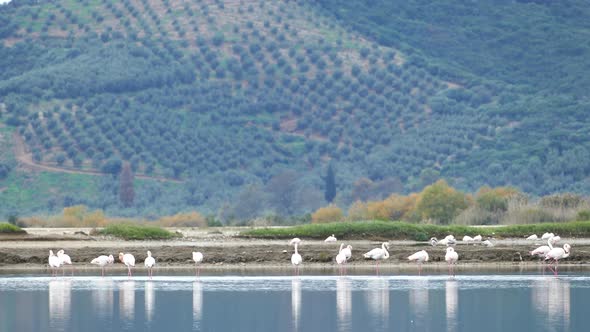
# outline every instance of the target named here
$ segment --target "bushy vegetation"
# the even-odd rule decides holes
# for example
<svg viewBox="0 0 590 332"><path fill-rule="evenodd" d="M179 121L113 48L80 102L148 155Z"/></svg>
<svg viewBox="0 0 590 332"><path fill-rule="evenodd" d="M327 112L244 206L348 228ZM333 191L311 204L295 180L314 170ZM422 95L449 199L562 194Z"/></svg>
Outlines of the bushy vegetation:
<svg viewBox="0 0 590 332"><path fill-rule="evenodd" d="M121 223L117 224L110 224L97 232L100 234L113 236L128 240L143 240L166 239L173 238L177 235L159 227L127 223Z"/></svg>
<svg viewBox="0 0 590 332"><path fill-rule="evenodd" d="M367 221L349 222L301 225L283 228L261 228L249 230L241 233L242 237L263 238L290 238L295 237L320 239L333 234L338 238L345 239L372 239L379 240L410 239L420 241L426 241L432 236L440 238L450 234L460 239L465 235L474 236L479 234L485 237L524 237L535 233L540 234L551 232L569 237L590 237L590 222L550 223L527 225L517 225L501 227L488 227L484 228L458 225L441 226L437 225L420 225L401 222Z"/></svg>
<svg viewBox="0 0 590 332"><path fill-rule="evenodd" d="M26 232L19 227L15 225L5 222L0 222L0 233L24 233Z"/></svg>
<svg viewBox="0 0 590 332"><path fill-rule="evenodd" d="M97 171L104 175L93 179L53 174L52 187L43 195L17 190L42 184L41 176L18 172L14 158L0 156L1 201L0 212L28 214L60 211L64 207L82 204L109 214L157 219L162 215L194 210L216 215L226 223L240 223L262 216L282 216L282 220L311 213L332 201L341 208L350 206L349 215L367 215L379 219L450 222L477 208L464 196L456 196L451 210L433 210L427 194L422 201L408 193L417 192L443 178L458 191L473 192L482 186L513 186L528 194L545 195L557 192L590 193L590 123L587 116L590 103L585 97L587 53L584 31L590 6L583 1L534 3L482 1L467 3L445 0L427 4L420 1L252 1L242 2L170 0L158 3L125 0L40 2L19 0L0 7L0 115L2 139L22 138L35 163L70 170ZM474 215L486 214L483 223L497 223L507 211L490 210L485 196ZM123 181L131 196L121 194L120 178L123 165L129 165L135 180ZM322 179L329 165L335 165L335 194ZM73 223L100 224L101 215L90 218L66 217ZM547 220L545 210L522 213L536 220ZM392 192L400 195L380 205ZM0 150L13 151L5 143Z"/></svg>

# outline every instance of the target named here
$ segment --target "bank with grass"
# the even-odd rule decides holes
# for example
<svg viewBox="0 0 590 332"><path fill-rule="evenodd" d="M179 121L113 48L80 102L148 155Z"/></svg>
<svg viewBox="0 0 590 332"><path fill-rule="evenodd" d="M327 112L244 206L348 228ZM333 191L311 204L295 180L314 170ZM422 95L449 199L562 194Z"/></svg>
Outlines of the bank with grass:
<svg viewBox="0 0 590 332"><path fill-rule="evenodd" d="M162 228L155 226L142 225L140 224L122 223L124 224L111 224L102 229L97 231L99 235L108 235L127 240L151 240L170 239L176 237L178 235Z"/></svg>
<svg viewBox="0 0 590 332"><path fill-rule="evenodd" d="M540 235L546 232L552 232L563 237L590 237L590 221L559 223L545 223L525 225L520 225L485 227L480 227L457 225L436 225L414 224L402 222L376 221L361 221L357 222L344 222L300 225L291 227L271 228L258 228L241 232L240 236L250 238L283 239L296 237L320 239L333 234L338 238L347 239L386 239L426 241L431 237L443 237L452 233L455 237L460 238L466 235L472 236L480 234L484 237L492 237L505 238L512 237L519 238L534 234Z"/></svg>
<svg viewBox="0 0 590 332"><path fill-rule="evenodd" d="M1 222L0 225L0 234L4 233L7 234L24 234L27 232L15 225L9 223L3 222Z"/></svg>

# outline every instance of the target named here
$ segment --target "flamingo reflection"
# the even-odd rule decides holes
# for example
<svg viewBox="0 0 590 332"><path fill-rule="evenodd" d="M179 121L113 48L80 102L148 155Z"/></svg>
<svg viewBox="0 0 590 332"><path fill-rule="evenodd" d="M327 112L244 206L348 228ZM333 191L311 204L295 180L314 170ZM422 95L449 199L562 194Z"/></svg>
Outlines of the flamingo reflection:
<svg viewBox="0 0 590 332"><path fill-rule="evenodd" d="M570 294L570 283L567 281L558 279L548 278L540 281L532 289L531 294L533 305L540 314L541 317L546 317L548 323L544 326L552 326L556 328L556 330L569 330L570 322L570 307L571 303ZM559 326L563 323L563 328Z"/></svg>
<svg viewBox="0 0 590 332"><path fill-rule="evenodd" d="M372 317L372 321L378 325L380 329L388 329L389 305L389 286L388 279L378 278L368 280L368 290L366 293L366 300L369 313Z"/></svg>
<svg viewBox="0 0 590 332"><path fill-rule="evenodd" d="M146 318L147 322L151 322L153 318L155 295L154 285L152 282L148 281L149 282L145 282L144 294L145 302L145 306Z"/></svg>
<svg viewBox="0 0 590 332"><path fill-rule="evenodd" d="M457 281L453 280L447 280L445 284L445 298L446 310L447 328L447 332L452 332L457 330L458 320L458 290Z"/></svg>
<svg viewBox="0 0 590 332"><path fill-rule="evenodd" d="M49 309L50 325L52 329L59 330L67 330L67 325L69 320L71 304L71 280L51 280L49 283Z"/></svg>
<svg viewBox="0 0 590 332"><path fill-rule="evenodd" d="M291 296L292 312L292 319L293 331L298 331L299 322L300 318L301 300L301 279L293 279L292 282Z"/></svg>
<svg viewBox="0 0 590 332"><path fill-rule="evenodd" d="M420 329L425 327L427 325L420 325L428 321L429 293L428 279L419 279L414 279L410 281L409 300L410 307L415 317L416 327Z"/></svg>
<svg viewBox="0 0 590 332"><path fill-rule="evenodd" d="M97 279L95 282L94 288L92 292L92 297L95 311L99 317L109 317L112 315L114 298L113 293L113 284L112 280L108 279Z"/></svg>
<svg viewBox="0 0 590 332"><path fill-rule="evenodd" d="M351 282L349 279L341 278L336 281L336 303L338 322L338 331L350 331L352 326L351 321L352 303L351 286Z"/></svg>
<svg viewBox="0 0 590 332"><path fill-rule="evenodd" d="M193 330L200 330L202 316L203 296L202 283L199 281L195 281L193 284Z"/></svg>
<svg viewBox="0 0 590 332"><path fill-rule="evenodd" d="M135 294L135 281L122 281L119 285L119 300L121 316L125 319L131 321L134 319Z"/></svg>

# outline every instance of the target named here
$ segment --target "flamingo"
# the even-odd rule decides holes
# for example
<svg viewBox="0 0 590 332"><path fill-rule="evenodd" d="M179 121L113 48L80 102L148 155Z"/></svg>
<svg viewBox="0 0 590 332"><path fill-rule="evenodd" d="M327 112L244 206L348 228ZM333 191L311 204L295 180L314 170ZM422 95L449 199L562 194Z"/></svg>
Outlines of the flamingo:
<svg viewBox="0 0 590 332"><path fill-rule="evenodd" d="M301 239L299 238L294 238L290 240L289 245L299 244L301 243Z"/></svg>
<svg viewBox="0 0 590 332"><path fill-rule="evenodd" d="M416 261L418 265L419 269L419 275L421 275L421 273L422 263L427 261L429 260L429 256L427 252L424 250L422 250L415 253L408 257L408 260L411 261Z"/></svg>
<svg viewBox="0 0 590 332"><path fill-rule="evenodd" d="M448 264L449 268L449 275L451 275L455 276L454 268L454 264L456 264L458 260L458 253L456 252L455 251L453 247L448 247L446 250L445 260Z"/></svg>
<svg viewBox="0 0 590 332"><path fill-rule="evenodd" d="M535 234L533 234L529 236L525 239L528 240L538 240L538 236Z"/></svg>
<svg viewBox="0 0 590 332"><path fill-rule="evenodd" d="M336 242L337 240L337 239L334 235L333 233L332 235L328 237L323 241L326 242Z"/></svg>
<svg viewBox="0 0 590 332"><path fill-rule="evenodd" d="M561 240L560 236L554 236L550 238L549 240L553 246L554 244L555 246L555 243L560 241Z"/></svg>
<svg viewBox="0 0 590 332"><path fill-rule="evenodd" d="M114 257L111 255L108 256L102 255L96 258L91 261L91 264L93 264L101 266L101 273L102 277L104 277L105 267L106 265L115 263L114 262Z"/></svg>
<svg viewBox="0 0 590 332"><path fill-rule="evenodd" d="M482 236L478 234L479 235L474 236L473 239L475 242L481 242L482 240Z"/></svg>
<svg viewBox="0 0 590 332"><path fill-rule="evenodd" d="M338 253L335 259L337 264L340 266L340 275L344 274L343 273L343 269L342 267L344 263L346 263L347 260L346 255L343 251L344 243L341 243L341 245Z"/></svg>
<svg viewBox="0 0 590 332"><path fill-rule="evenodd" d="M344 254L346 258L346 263L352 256L352 246L350 245L348 245L342 249L342 251Z"/></svg>
<svg viewBox="0 0 590 332"><path fill-rule="evenodd" d="M493 247L495 246L493 242L489 239L488 239L484 241L483 240L482 245L483 245L487 247Z"/></svg>
<svg viewBox="0 0 590 332"><path fill-rule="evenodd" d="M436 246L438 242L438 239L435 237L431 237L429 241L430 245L432 246Z"/></svg>
<svg viewBox="0 0 590 332"><path fill-rule="evenodd" d="M463 242L468 243L474 242L474 239L472 237L465 235L462 240Z"/></svg>
<svg viewBox="0 0 590 332"><path fill-rule="evenodd" d="M385 242L383 242L381 248L375 248L368 252L363 255L365 258L369 258L375 260L376 262L376 273L379 274L379 262L380 260L384 260L389 258L389 254L388 250L389 248L389 244Z"/></svg>
<svg viewBox="0 0 590 332"><path fill-rule="evenodd" d="M148 269L148 274L150 279L152 279L153 275L153 266L154 266L156 262L154 258L152 256L151 251L148 250L147 252L147 256L144 262L145 267Z"/></svg>
<svg viewBox="0 0 590 332"><path fill-rule="evenodd" d="M298 252L298 242L297 242L295 243L294 244L294 252L291 257L291 262L294 267L295 267L296 275L299 275L299 266L302 262L302 258L300 254Z"/></svg>
<svg viewBox="0 0 590 332"><path fill-rule="evenodd" d="M555 269L552 269L550 264L549 267L553 272L555 276L557 276L558 270L558 260L561 259L566 258L570 255L570 251L571 247L569 244L564 244L563 248L554 248L549 251L546 255L545 257L545 261L550 261L552 260L555 266Z"/></svg>
<svg viewBox="0 0 590 332"><path fill-rule="evenodd" d="M197 277L200 276L200 269L199 267L203 260L203 254L200 252L192 252L192 258L195 263L196 271L196 275Z"/></svg>
<svg viewBox="0 0 590 332"><path fill-rule="evenodd" d="M131 268L135 266L135 258L132 254L126 253L127 254L121 253L119 253L119 259L122 263L126 265L128 269L128 277L132 277Z"/></svg>
<svg viewBox="0 0 590 332"><path fill-rule="evenodd" d="M544 240L549 239L555 236L553 235L555 234L546 232L542 235L541 239Z"/></svg>
<svg viewBox="0 0 590 332"><path fill-rule="evenodd" d="M59 269L61 262L57 256L55 255L54 254L52 250L49 250L48 264L52 270L52 276L56 276L57 274L57 269Z"/></svg>
<svg viewBox="0 0 590 332"><path fill-rule="evenodd" d="M67 264L71 266L72 270L72 276L73 274L73 268L71 259L69 255L65 254L65 251L62 249L57 252L57 257L58 257L60 261L60 265L62 265L63 273L64 276L65 274L65 266L63 265Z"/></svg>

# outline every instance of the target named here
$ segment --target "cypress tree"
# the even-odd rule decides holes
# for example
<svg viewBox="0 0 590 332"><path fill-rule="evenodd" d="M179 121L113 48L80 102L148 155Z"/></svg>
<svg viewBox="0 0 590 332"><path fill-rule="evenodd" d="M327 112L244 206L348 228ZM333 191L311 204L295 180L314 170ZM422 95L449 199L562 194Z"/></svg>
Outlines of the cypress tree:
<svg viewBox="0 0 590 332"><path fill-rule="evenodd" d="M325 179L325 198L328 203L332 203L336 195L336 191L335 174L331 163L328 168L327 173Z"/></svg>
<svg viewBox="0 0 590 332"><path fill-rule="evenodd" d="M134 199L134 189L133 182L134 176L131 169L130 163L125 162L122 168L119 181L120 181L119 193L120 201L125 207L129 207L133 205Z"/></svg>

